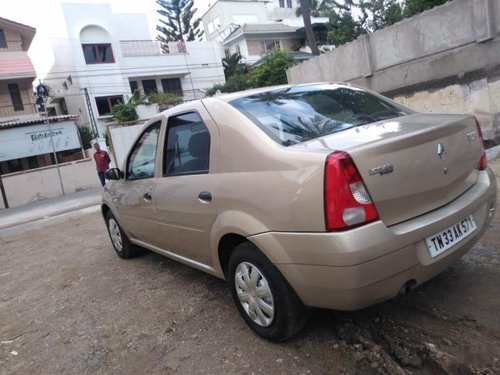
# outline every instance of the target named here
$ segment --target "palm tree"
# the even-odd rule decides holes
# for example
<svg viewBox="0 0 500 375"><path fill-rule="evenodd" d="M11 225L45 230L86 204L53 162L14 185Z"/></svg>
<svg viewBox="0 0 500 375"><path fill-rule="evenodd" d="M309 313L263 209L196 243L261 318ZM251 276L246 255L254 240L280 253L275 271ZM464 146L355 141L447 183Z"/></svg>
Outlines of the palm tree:
<svg viewBox="0 0 500 375"><path fill-rule="evenodd" d="M309 3L312 0L300 0L300 4L302 9L302 17L304 22L304 26L306 33L307 41L313 55L317 56L321 54L319 50L311 23Z"/></svg>

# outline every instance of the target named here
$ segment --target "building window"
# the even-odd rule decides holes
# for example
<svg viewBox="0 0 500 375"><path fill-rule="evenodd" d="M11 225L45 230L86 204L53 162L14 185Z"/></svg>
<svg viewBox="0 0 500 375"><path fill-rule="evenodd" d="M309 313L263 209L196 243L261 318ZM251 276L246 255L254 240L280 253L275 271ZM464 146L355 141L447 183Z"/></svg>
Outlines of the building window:
<svg viewBox="0 0 500 375"><path fill-rule="evenodd" d="M19 86L16 84L8 84L8 88L12 103L15 112L16 111L22 111L25 109L24 108L21 96L19 89Z"/></svg>
<svg viewBox="0 0 500 375"><path fill-rule="evenodd" d="M7 44L4 31L1 28L0 30L0 48L7 48Z"/></svg>
<svg viewBox="0 0 500 375"><path fill-rule="evenodd" d="M235 48L236 53L242 54L241 53L241 51L240 46L241 45L237 44L236 43Z"/></svg>
<svg viewBox="0 0 500 375"><path fill-rule="evenodd" d="M279 6L280 8L284 8L284 0L279 0Z"/></svg>
<svg viewBox="0 0 500 375"><path fill-rule="evenodd" d="M227 58L229 58L231 54L229 49L225 49L224 51L226 59Z"/></svg>
<svg viewBox="0 0 500 375"><path fill-rule="evenodd" d="M112 110L113 106L117 104L124 103L123 96L119 95L121 96L116 96L96 97L95 99L99 115L101 116L110 115Z"/></svg>
<svg viewBox="0 0 500 375"><path fill-rule="evenodd" d="M89 64L114 63L114 58L111 46L111 44L82 44L82 47L86 63Z"/></svg>
<svg viewBox="0 0 500 375"><path fill-rule="evenodd" d="M292 0L288 0L286 1L287 5L287 8L292 8Z"/></svg>
<svg viewBox="0 0 500 375"><path fill-rule="evenodd" d="M144 92L145 95L149 95L149 94L158 92L156 81L156 80L152 79L154 80L142 80L142 84Z"/></svg>
<svg viewBox="0 0 500 375"><path fill-rule="evenodd" d="M130 90L133 95L138 89L139 91L138 82L136 81L131 81L129 82L130 88Z"/></svg>
<svg viewBox="0 0 500 375"><path fill-rule="evenodd" d="M261 53L266 53L271 52L274 50L280 49L281 48L279 40L261 40Z"/></svg>
<svg viewBox="0 0 500 375"><path fill-rule="evenodd" d="M174 79L162 79L161 81L163 92L167 93L171 93L180 96L184 95L183 94L182 88L181 86L180 79L176 78L172 78Z"/></svg>

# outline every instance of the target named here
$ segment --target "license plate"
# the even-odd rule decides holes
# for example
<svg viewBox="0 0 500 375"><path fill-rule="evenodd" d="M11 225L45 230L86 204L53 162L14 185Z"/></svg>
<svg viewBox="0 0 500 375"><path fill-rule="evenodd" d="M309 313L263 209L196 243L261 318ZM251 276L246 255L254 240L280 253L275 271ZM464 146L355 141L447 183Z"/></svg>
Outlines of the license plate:
<svg viewBox="0 0 500 375"><path fill-rule="evenodd" d="M463 240L474 232L478 228L472 215L469 216L452 226L438 233L426 238L427 247L432 258L436 257Z"/></svg>

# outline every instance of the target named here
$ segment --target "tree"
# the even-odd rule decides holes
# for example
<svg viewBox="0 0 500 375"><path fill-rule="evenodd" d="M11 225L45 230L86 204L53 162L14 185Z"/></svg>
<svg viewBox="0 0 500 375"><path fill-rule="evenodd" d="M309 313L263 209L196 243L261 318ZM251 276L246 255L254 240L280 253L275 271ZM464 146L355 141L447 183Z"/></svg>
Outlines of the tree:
<svg viewBox="0 0 500 375"><path fill-rule="evenodd" d="M236 75L245 75L248 73L249 67L242 62L242 58L241 53L238 52L231 54L222 59L222 63L226 80L228 80L232 77Z"/></svg>
<svg viewBox="0 0 500 375"><path fill-rule="evenodd" d="M161 34L156 37L162 44L162 48L164 52L168 52L167 42L190 41L201 38L203 31L199 29L201 19L197 19L193 21L193 16L197 9L192 7L194 6L193 0L155 0L163 9L158 10L158 13L167 19L160 19L161 24L157 26L157 30Z"/></svg>
<svg viewBox="0 0 500 375"><path fill-rule="evenodd" d="M275 50L274 52L264 57L262 64L254 68L250 73L250 81L253 87L262 87L289 83L287 82L286 70L296 64L293 58L289 53L279 50Z"/></svg>
<svg viewBox="0 0 500 375"><path fill-rule="evenodd" d="M302 18L303 18L307 41L313 55L317 56L320 54L319 49L317 45L316 38L311 23L309 4L310 0L300 0L300 4L302 9Z"/></svg>
<svg viewBox="0 0 500 375"><path fill-rule="evenodd" d="M392 25L402 20L403 18L403 11L401 6L399 2L395 0L374 0L370 3L369 10L371 13L371 18L367 22L367 27L369 31L375 31Z"/></svg>
<svg viewBox="0 0 500 375"><path fill-rule="evenodd" d="M337 46L354 40L362 34L369 33L389 26L403 19L403 11L399 0L346 0L342 1L334 0L324 0L321 6L331 6L331 11L327 25L328 31L328 41ZM353 17L356 13L356 18Z"/></svg>
<svg viewBox="0 0 500 375"><path fill-rule="evenodd" d="M346 43L350 42L354 40L362 34L366 33L362 26L352 17L351 13L345 11L337 13L333 12L330 14L329 21L327 25L328 31L329 29L327 36L328 42L336 46L339 46Z"/></svg>
<svg viewBox="0 0 500 375"><path fill-rule="evenodd" d="M451 0L405 0L405 6L403 12L404 17L407 18L411 17L424 11L445 3Z"/></svg>

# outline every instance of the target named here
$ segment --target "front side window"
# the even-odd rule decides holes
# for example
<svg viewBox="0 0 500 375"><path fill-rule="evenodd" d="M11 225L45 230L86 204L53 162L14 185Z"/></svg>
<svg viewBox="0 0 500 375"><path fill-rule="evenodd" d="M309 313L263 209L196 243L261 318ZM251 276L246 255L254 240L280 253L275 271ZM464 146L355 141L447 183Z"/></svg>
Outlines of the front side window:
<svg viewBox="0 0 500 375"><path fill-rule="evenodd" d="M279 0L279 6L280 8L284 8L284 0Z"/></svg>
<svg viewBox="0 0 500 375"><path fill-rule="evenodd" d="M116 96L96 97L95 99L99 115L102 116L110 115L112 110L113 106L120 103L124 103L123 96L119 95L121 96Z"/></svg>
<svg viewBox="0 0 500 375"><path fill-rule="evenodd" d="M22 111L25 109L24 108L21 95L18 84L8 84L8 88L12 103L15 112L16 111Z"/></svg>
<svg viewBox="0 0 500 375"><path fill-rule="evenodd" d="M7 48L7 43L4 31L1 28L0 30L0 48Z"/></svg>
<svg viewBox="0 0 500 375"><path fill-rule="evenodd" d="M127 167L127 180L134 180L150 178L154 177L156 154L158 138L161 122L157 122L151 126L142 134L140 138L134 146L130 155Z"/></svg>
<svg viewBox="0 0 500 375"><path fill-rule="evenodd" d="M111 44L82 44L83 53L87 64L94 64L111 63L115 63L112 49Z"/></svg>
<svg viewBox="0 0 500 375"><path fill-rule="evenodd" d="M287 0L287 8L292 8L292 0Z"/></svg>
<svg viewBox="0 0 500 375"><path fill-rule="evenodd" d="M402 116L412 113L410 110L359 88L333 84L312 86L301 86L261 93L234 100L229 102L249 118L273 139L284 146L288 146L337 132L379 121Z"/></svg>
<svg viewBox="0 0 500 375"><path fill-rule="evenodd" d="M210 139L210 134L199 115L194 112L171 117L168 122L163 174L165 176L208 173L209 167Z"/></svg>

